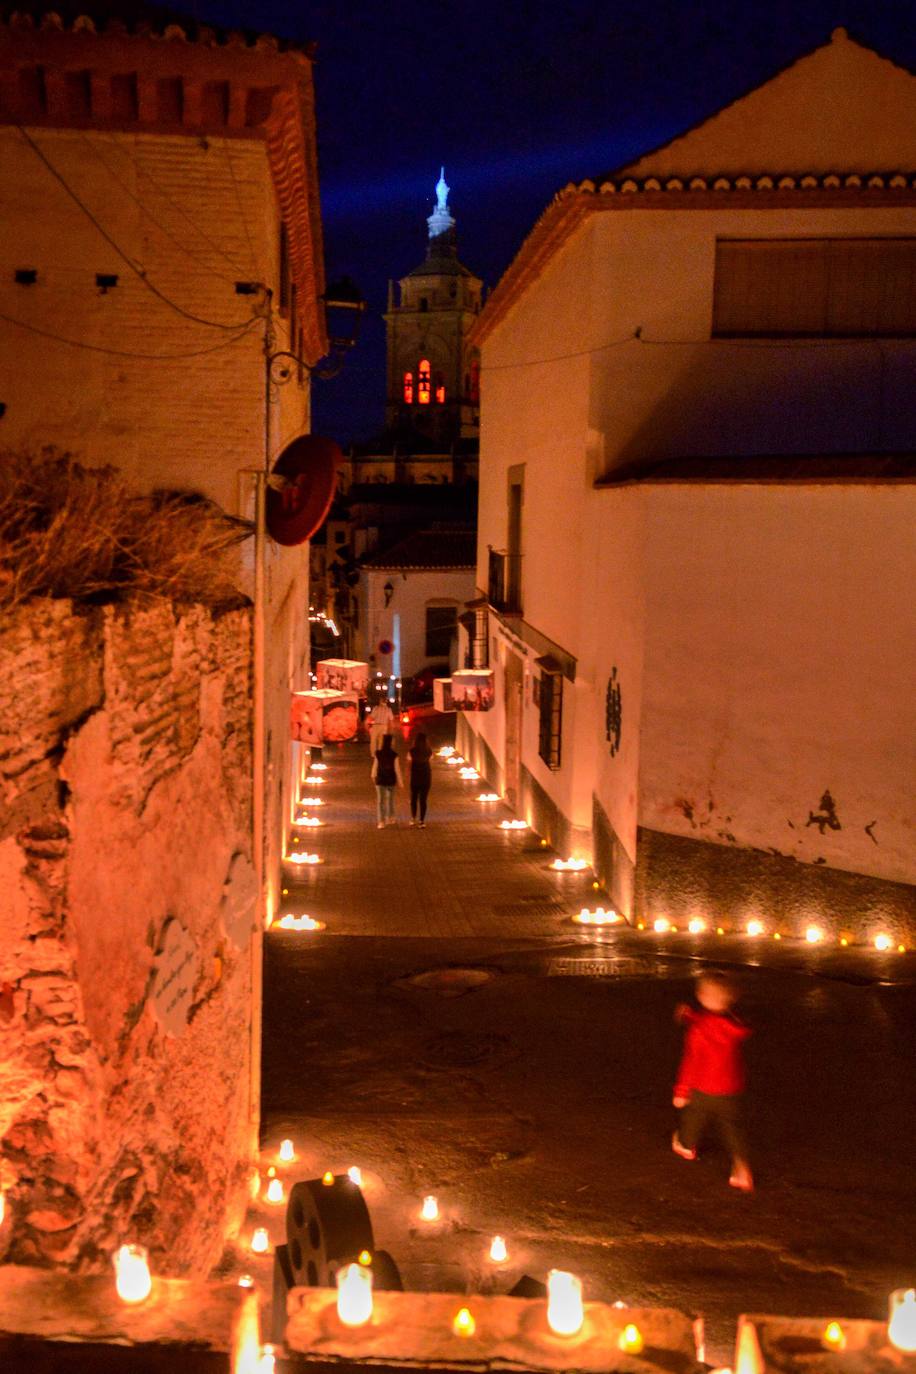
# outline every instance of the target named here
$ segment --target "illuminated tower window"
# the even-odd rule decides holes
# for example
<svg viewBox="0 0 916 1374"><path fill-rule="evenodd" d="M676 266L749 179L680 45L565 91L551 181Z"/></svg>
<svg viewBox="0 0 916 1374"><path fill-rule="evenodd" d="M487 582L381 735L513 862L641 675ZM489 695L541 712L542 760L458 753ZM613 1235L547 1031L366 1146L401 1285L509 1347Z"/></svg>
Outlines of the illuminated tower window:
<svg viewBox="0 0 916 1374"><path fill-rule="evenodd" d="M429 405L431 397L431 377L429 360L423 359L419 361L418 372L418 401L420 405Z"/></svg>
<svg viewBox="0 0 916 1374"><path fill-rule="evenodd" d="M444 383L444 378L442 372L437 372L435 379L435 399L437 404L444 404L446 395L446 389Z"/></svg>
<svg viewBox="0 0 916 1374"><path fill-rule="evenodd" d="M405 404L412 404L414 395L414 380L412 371L408 371L404 373L403 390L403 396Z"/></svg>

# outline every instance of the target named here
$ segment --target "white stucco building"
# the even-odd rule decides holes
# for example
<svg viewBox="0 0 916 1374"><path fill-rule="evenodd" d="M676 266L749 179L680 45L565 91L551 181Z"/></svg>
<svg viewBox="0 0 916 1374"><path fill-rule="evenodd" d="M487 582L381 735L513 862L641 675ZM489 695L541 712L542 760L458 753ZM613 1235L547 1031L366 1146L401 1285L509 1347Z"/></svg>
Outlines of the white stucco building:
<svg viewBox="0 0 916 1374"><path fill-rule="evenodd" d="M914 449L916 445L916 78L837 30L830 41L699 126L615 173L563 189L544 213L492 295L471 338L483 350L476 660L496 674L496 708L459 719L459 746L533 825L563 852L590 857L620 910L635 919L699 916L733 927L754 914L795 933L811 918L861 935L878 926L916 939L912 790L914 768Z"/></svg>

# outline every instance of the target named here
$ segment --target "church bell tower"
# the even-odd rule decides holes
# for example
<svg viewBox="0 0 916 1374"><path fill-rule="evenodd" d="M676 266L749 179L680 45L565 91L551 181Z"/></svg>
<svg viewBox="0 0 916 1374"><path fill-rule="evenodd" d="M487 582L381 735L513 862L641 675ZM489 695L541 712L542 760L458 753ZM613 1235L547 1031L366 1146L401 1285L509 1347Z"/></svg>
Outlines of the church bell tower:
<svg viewBox="0 0 916 1374"><path fill-rule="evenodd" d="M455 225L448 203L449 189L442 170L436 189L436 206L427 219L428 237L425 260L397 283L389 282L388 308L385 315L387 336L387 390L386 427L393 432L420 436L432 445L446 449L460 439L477 438L479 427L479 356L466 345L466 336L481 308L483 282L458 260Z"/></svg>

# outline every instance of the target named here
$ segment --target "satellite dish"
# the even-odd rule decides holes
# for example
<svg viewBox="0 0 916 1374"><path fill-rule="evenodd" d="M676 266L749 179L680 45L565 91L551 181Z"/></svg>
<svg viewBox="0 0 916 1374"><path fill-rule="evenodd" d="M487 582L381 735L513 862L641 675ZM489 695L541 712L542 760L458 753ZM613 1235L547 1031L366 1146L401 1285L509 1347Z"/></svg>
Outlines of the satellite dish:
<svg viewBox="0 0 916 1374"><path fill-rule="evenodd" d="M336 441L317 435L304 435L294 440L284 448L275 463L267 485L266 521L269 534L279 545L292 546L305 542L320 528L326 517L336 491L336 469L343 460L343 453Z"/></svg>

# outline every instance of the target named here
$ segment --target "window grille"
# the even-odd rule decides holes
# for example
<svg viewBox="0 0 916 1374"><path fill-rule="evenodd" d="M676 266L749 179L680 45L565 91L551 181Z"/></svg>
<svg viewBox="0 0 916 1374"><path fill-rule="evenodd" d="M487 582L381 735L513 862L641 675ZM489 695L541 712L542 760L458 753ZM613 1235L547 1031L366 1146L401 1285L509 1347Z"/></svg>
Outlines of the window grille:
<svg viewBox="0 0 916 1374"><path fill-rule="evenodd" d="M551 770L558 770L561 762L562 698L562 670L551 658L537 660L541 670L538 695L539 723L539 755Z"/></svg>

